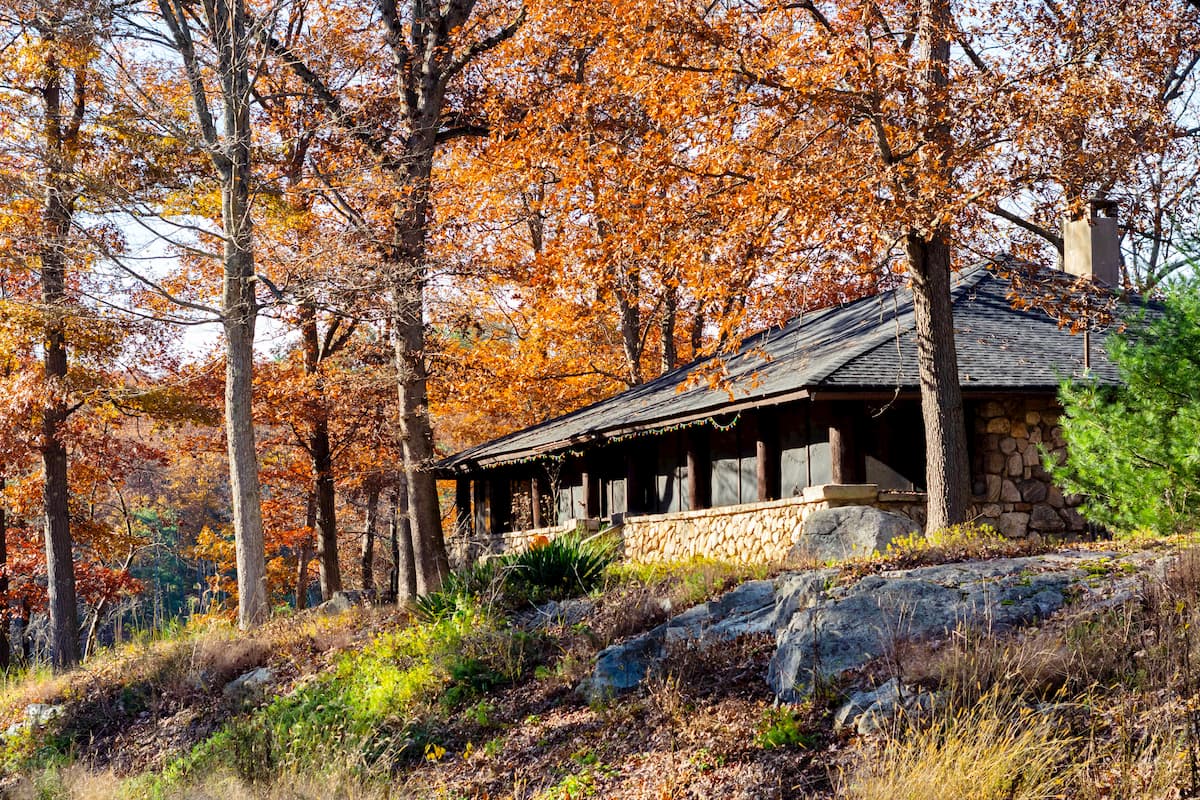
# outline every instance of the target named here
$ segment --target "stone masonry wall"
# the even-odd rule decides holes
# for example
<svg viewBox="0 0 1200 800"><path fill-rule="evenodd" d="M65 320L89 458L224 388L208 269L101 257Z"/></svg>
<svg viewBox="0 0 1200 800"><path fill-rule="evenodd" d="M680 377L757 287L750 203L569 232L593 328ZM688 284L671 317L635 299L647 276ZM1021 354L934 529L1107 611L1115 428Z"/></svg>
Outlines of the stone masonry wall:
<svg viewBox="0 0 1200 800"><path fill-rule="evenodd" d="M977 408L974 420L974 498L980 522L994 526L1005 536L1016 538L1031 536L1060 536L1083 532L1086 523L1075 509L1083 499L1077 496L1064 496L1042 465L1040 448L1044 448L1060 464L1066 456L1066 445L1058 420L1062 409L1051 399L1021 398L983 402Z"/></svg>
<svg viewBox="0 0 1200 800"><path fill-rule="evenodd" d="M700 556L742 562L762 562L784 559L799 535L803 522L809 514L819 509L848 505L872 505L907 516L923 524L925 517L924 494L918 493L880 491L874 484L856 485L827 485L807 488L802 496L782 500L658 515L627 517L622 530L626 559L637 562L672 561Z"/></svg>

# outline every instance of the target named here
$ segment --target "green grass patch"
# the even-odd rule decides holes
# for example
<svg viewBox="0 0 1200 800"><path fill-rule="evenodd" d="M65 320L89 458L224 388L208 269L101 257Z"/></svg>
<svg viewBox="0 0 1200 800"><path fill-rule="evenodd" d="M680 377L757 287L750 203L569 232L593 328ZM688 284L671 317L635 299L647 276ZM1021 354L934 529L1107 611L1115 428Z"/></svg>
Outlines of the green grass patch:
<svg viewBox="0 0 1200 800"><path fill-rule="evenodd" d="M480 604L461 605L444 617L381 635L361 651L343 655L332 669L245 717L232 722L137 788L134 795L169 798L216 771L229 771L248 783L263 783L281 774L355 773L365 780L389 775L398 763L420 759L434 740L432 732L462 706L532 670L541 643L532 635L503 628Z"/></svg>

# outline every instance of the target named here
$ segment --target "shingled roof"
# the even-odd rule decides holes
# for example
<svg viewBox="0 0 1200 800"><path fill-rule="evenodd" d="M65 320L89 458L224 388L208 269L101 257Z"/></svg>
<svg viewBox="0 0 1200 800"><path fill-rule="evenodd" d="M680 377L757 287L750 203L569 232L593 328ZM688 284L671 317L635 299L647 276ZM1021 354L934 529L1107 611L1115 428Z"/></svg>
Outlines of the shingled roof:
<svg viewBox="0 0 1200 800"><path fill-rule="evenodd" d="M916 337L911 291L904 288L798 316L781 327L768 329L748 338L736 353L724 357L725 388L712 389L705 383L680 391L690 374L713 364L708 358L677 369L620 394L571 413L460 452L436 465L442 474L495 465L629 433L750 407L770 405L820 393L917 390L918 375ZM1083 335L1072 335L1043 311L1014 309L1008 299L1009 283L982 264L957 274L952 290L960 379L964 392L1055 391L1063 379L1083 375ZM1100 336L1091 341L1090 366L1092 375L1103 383L1116 383L1117 371L1107 358Z"/></svg>

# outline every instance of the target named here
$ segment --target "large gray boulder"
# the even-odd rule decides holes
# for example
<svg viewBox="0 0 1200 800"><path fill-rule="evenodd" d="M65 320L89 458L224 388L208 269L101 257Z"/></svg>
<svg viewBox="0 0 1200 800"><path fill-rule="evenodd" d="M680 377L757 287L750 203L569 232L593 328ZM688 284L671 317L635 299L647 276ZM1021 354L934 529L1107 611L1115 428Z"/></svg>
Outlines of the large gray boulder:
<svg viewBox="0 0 1200 800"><path fill-rule="evenodd" d="M816 686L858 668L887 653L898 642L943 637L958 627L988 626L997 632L1045 617L1062 607L1068 586L1083 576L1075 562L1059 564L1032 557L959 563L879 573L846 586L832 586L814 595L811 584L799 588L805 596L798 604L788 594L787 584L781 584L777 599L777 648L767 678L776 695L785 702L798 702L806 698Z"/></svg>
<svg viewBox="0 0 1200 800"><path fill-rule="evenodd" d="M842 561L848 558L883 553L894 539L920 532L920 526L909 518L870 506L855 505L818 510L809 515L803 525L801 534L792 549L793 557L812 558L822 562Z"/></svg>

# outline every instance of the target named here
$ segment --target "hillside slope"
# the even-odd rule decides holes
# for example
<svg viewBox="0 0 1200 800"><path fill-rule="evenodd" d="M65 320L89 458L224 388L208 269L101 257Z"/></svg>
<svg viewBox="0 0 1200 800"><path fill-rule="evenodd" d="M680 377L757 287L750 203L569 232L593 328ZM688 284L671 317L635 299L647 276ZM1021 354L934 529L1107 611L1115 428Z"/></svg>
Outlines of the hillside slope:
<svg viewBox="0 0 1200 800"><path fill-rule="evenodd" d="M745 579L770 577L763 571L700 563L658 570L619 568L600 592L579 600L514 610L467 602L431 623L391 609L353 609L331 617L315 612L275 621L249 637L215 625L105 654L83 670L60 677L33 676L7 685L0 702L9 730L3 744L4 796L135 797L689 798L1193 797L1198 646L1191 633L1200 601L1200 555L1176 545L1091 554L1063 608L1040 623L1010 631L962 626L943 636L897 637L880 656L817 685L801 704L778 705L765 677L777 643L771 634L748 634L709 648L685 638L672 642L645 681L632 691L588 703L578 689L602 648L646 631ZM848 593L886 568L914 565L911 555L844 566L828 582Z"/></svg>

